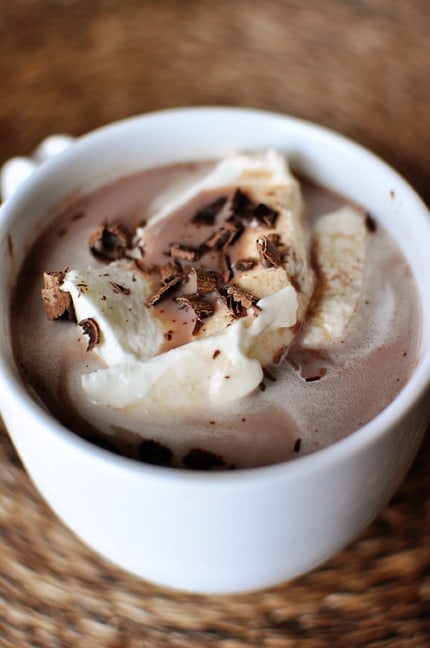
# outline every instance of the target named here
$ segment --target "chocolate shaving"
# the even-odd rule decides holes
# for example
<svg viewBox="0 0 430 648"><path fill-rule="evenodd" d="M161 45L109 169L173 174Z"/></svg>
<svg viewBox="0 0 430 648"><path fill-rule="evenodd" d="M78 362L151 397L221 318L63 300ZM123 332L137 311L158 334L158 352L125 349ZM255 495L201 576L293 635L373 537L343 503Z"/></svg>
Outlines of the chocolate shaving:
<svg viewBox="0 0 430 648"><path fill-rule="evenodd" d="M294 450L295 454L296 453L300 452L301 446L301 438L297 438L295 441L293 450Z"/></svg>
<svg viewBox="0 0 430 648"><path fill-rule="evenodd" d="M221 468L225 466L225 461L221 456L210 451L204 450L200 448L192 448L182 460L184 465L188 468L194 470L209 470L215 468Z"/></svg>
<svg viewBox="0 0 430 648"><path fill-rule="evenodd" d="M42 290L42 299L46 314L49 320L53 320L61 318L67 319L71 321L76 321L72 299L70 293L61 290L61 286L64 282L65 272L61 271L54 271L50 272L44 272L43 277L44 288Z"/></svg>
<svg viewBox="0 0 430 648"><path fill-rule="evenodd" d="M232 211L235 215L248 220L253 217L256 204L250 199L248 195L239 188L238 188L235 193L232 200Z"/></svg>
<svg viewBox="0 0 430 648"><path fill-rule="evenodd" d="M247 314L247 310L252 307L256 307L258 299L255 295L241 288L235 284L228 284L222 288L219 292L220 297L235 318L239 318L244 316Z"/></svg>
<svg viewBox="0 0 430 648"><path fill-rule="evenodd" d="M200 294L190 294L188 295L182 295L174 298L177 303L184 307L188 307L192 309L199 320L203 320L210 316L214 313L214 305L208 301L201 298Z"/></svg>
<svg viewBox="0 0 430 648"><path fill-rule="evenodd" d="M279 248L272 238L263 235L257 239L257 250L261 261L263 265L267 268L274 267L278 267L282 266L283 262L283 256Z"/></svg>
<svg viewBox="0 0 430 648"><path fill-rule="evenodd" d="M272 382L276 382L277 380L276 376L273 375L267 368L263 368L263 373L265 378L270 381Z"/></svg>
<svg viewBox="0 0 430 648"><path fill-rule="evenodd" d="M201 250L188 246L184 245L180 243L172 243L169 248L169 254L172 258L177 259L189 261L196 261L200 258L201 254Z"/></svg>
<svg viewBox="0 0 430 648"><path fill-rule="evenodd" d="M182 281L184 274L181 266L178 262L174 261L175 262L169 262L160 267L160 273L163 284L170 284L175 281L175 285L181 281Z"/></svg>
<svg viewBox="0 0 430 648"><path fill-rule="evenodd" d="M92 254L98 259L105 262L109 262L123 258L131 245L131 232L123 224L104 224L91 233L89 239L89 247Z"/></svg>
<svg viewBox="0 0 430 648"><path fill-rule="evenodd" d="M271 208L267 205L263 203L259 203L255 208L254 213L254 217L262 224L268 227L274 227L279 214L279 212Z"/></svg>
<svg viewBox="0 0 430 648"><path fill-rule="evenodd" d="M226 283L231 280L233 276L233 272L229 255L225 254L220 254L219 261L220 269L222 280Z"/></svg>
<svg viewBox="0 0 430 648"><path fill-rule="evenodd" d="M171 449L167 446L158 441L151 439L145 439L139 444L138 451L139 458L144 462L155 465L168 465L171 461L173 454Z"/></svg>
<svg viewBox="0 0 430 648"><path fill-rule="evenodd" d="M235 266L235 270L241 272L248 271L255 267L257 265L257 261L253 259L241 259L236 262Z"/></svg>
<svg viewBox="0 0 430 648"><path fill-rule="evenodd" d="M321 367L319 370L315 375L303 376L306 382L313 382L321 380L322 377L326 375L327 371L326 367Z"/></svg>
<svg viewBox="0 0 430 648"><path fill-rule="evenodd" d="M227 221L206 240L203 244L203 249L208 249L225 250L235 242L239 238L243 231L243 225L236 219L232 219Z"/></svg>
<svg viewBox="0 0 430 648"><path fill-rule="evenodd" d="M124 286L115 282L110 281L109 283L111 286L114 293L119 294L130 295L131 291L130 288Z"/></svg>
<svg viewBox="0 0 430 648"><path fill-rule="evenodd" d="M248 221L254 218L261 224L265 225L267 227L274 227L279 214L280 213L264 203L257 204L244 192L240 189L237 189L233 197L232 204L232 210L233 214L240 218Z"/></svg>
<svg viewBox="0 0 430 648"><path fill-rule="evenodd" d="M164 265L159 268L162 281L162 284L158 291L147 300L147 305L152 306L159 302L163 296L180 283L184 278L184 273L181 266L178 262L174 261L175 262L170 262Z"/></svg>
<svg viewBox="0 0 430 648"><path fill-rule="evenodd" d="M213 225L218 214L224 206L227 200L227 197L221 196L209 204L198 210L194 216L192 217L191 222L195 224L201 224L210 226Z"/></svg>
<svg viewBox="0 0 430 648"><path fill-rule="evenodd" d="M370 233L373 233L377 231L377 224L375 220L370 214L369 212L366 212L365 217L365 225L367 229Z"/></svg>
<svg viewBox="0 0 430 648"><path fill-rule="evenodd" d="M217 285L218 277L217 273L214 271L191 267L190 274L195 278L196 282L196 291L199 295L203 295L208 294L212 292L216 289Z"/></svg>
<svg viewBox="0 0 430 648"><path fill-rule="evenodd" d="M80 321L79 324L83 329L84 334L88 335L89 339L87 351L91 351L100 341L100 332L99 327L96 321L92 318L87 318Z"/></svg>

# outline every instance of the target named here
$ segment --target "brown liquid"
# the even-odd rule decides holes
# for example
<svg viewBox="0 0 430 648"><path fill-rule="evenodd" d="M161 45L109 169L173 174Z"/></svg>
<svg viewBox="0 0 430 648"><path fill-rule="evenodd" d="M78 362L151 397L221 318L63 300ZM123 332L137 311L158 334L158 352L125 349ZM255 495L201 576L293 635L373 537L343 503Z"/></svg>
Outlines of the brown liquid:
<svg viewBox="0 0 430 648"><path fill-rule="evenodd" d="M265 387L228 410L174 413L145 410L137 406L116 410L90 403L80 385L80 375L100 366L100 361L86 350L87 340L78 326L66 321L47 322L40 295L42 271L98 265L87 247L88 236L101 222L126 220L134 226L147 219L153 200L174 183L191 181L205 169L204 165L182 165L148 171L121 179L82 199L55 219L32 248L22 269L16 289L13 312L15 355L29 389L36 399L45 404L62 423L83 437L131 457L177 466L247 467L270 464L315 451L348 435L379 413L399 392L415 364L420 331L420 314L414 281L409 268L396 245L380 225L369 237L366 285L359 309L342 344L328 352L302 352L299 347L292 348L286 360L270 372L274 375L265 381ZM302 184L308 221L312 222L329 211L345 204L344 200L304 180Z"/></svg>

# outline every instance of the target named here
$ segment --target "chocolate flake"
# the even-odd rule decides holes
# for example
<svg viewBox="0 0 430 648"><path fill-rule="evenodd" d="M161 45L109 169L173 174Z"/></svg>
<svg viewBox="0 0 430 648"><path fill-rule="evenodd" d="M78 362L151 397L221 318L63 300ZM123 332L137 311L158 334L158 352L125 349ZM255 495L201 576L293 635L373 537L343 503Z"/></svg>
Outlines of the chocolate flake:
<svg viewBox="0 0 430 648"><path fill-rule="evenodd" d="M208 294L214 291L217 287L218 275L215 271L207 270L194 267L191 267L190 272L196 280L196 291L199 295L203 295Z"/></svg>
<svg viewBox="0 0 430 648"><path fill-rule="evenodd" d="M113 292L117 294L130 295L131 291L130 288L124 286L115 282L110 281L109 284L111 285Z"/></svg>
<svg viewBox="0 0 430 648"><path fill-rule="evenodd" d="M227 196L221 196L209 204L198 210L194 216L192 217L191 222L195 224L201 224L210 226L213 225L218 214L224 206L227 200Z"/></svg>
<svg viewBox="0 0 430 648"><path fill-rule="evenodd" d="M259 254L262 264L267 268L274 267L278 267L282 266L283 260L283 256L278 246L274 241L274 239L263 235L257 239L257 250Z"/></svg>
<svg viewBox="0 0 430 648"><path fill-rule="evenodd" d="M217 349L213 352L212 358L215 359L221 354L221 350Z"/></svg>
<svg viewBox="0 0 430 648"><path fill-rule="evenodd" d="M326 375L327 371L326 367L321 367L315 375L305 376L305 381L308 382L313 382L321 380L322 377Z"/></svg>
<svg viewBox="0 0 430 648"><path fill-rule="evenodd" d="M293 449L295 453L296 453L300 452L301 446L301 438L297 438L294 444L294 449Z"/></svg>
<svg viewBox="0 0 430 648"><path fill-rule="evenodd" d="M184 245L180 243L172 243L169 248L169 254L173 259L179 259L187 261L196 261L200 258L201 254L201 250L188 246Z"/></svg>
<svg viewBox="0 0 430 648"><path fill-rule="evenodd" d="M368 211L367 213L366 211L365 218L365 225L367 229L370 233L373 233L377 231L377 224L375 220Z"/></svg>
<svg viewBox="0 0 430 648"><path fill-rule="evenodd" d="M184 273L180 264L176 261L162 265L159 269L162 281L162 284L157 292L148 299L147 304L148 306L152 306L159 302L163 296L180 283L184 278Z"/></svg>
<svg viewBox="0 0 430 648"><path fill-rule="evenodd" d="M196 335L200 329L203 322L201 321L214 314L214 305L208 301L201 298L200 294L189 294L175 297L175 301L184 307L193 309L196 319L192 334Z"/></svg>
<svg viewBox="0 0 430 648"><path fill-rule="evenodd" d="M173 454L171 449L167 446L158 441L151 439L144 439L139 445L138 450L139 458L144 462L155 465L168 465L172 458Z"/></svg>
<svg viewBox="0 0 430 648"><path fill-rule="evenodd" d="M235 242L239 238L243 231L243 225L236 219L232 219L227 221L204 242L202 247L208 249L225 250Z"/></svg>
<svg viewBox="0 0 430 648"><path fill-rule="evenodd" d="M175 262L169 262L160 267L160 273L163 284L170 284L175 281L175 285L181 281L182 281L184 274L181 266L178 262L174 261Z"/></svg>
<svg viewBox="0 0 430 648"><path fill-rule="evenodd" d="M245 219L250 219L253 217L256 204L250 199L248 195L239 188L238 188L235 193L233 197L232 204L232 211L235 215Z"/></svg>
<svg viewBox="0 0 430 648"><path fill-rule="evenodd" d="M277 380L276 376L273 375L267 368L263 368L263 371L264 377L272 382L276 382Z"/></svg>
<svg viewBox="0 0 430 648"><path fill-rule="evenodd" d="M88 335L89 339L87 349L87 351L91 351L100 341L100 330L98 325L96 321L92 318L87 318L80 321L78 325L82 327L84 334Z"/></svg>
<svg viewBox="0 0 430 648"><path fill-rule="evenodd" d="M280 213L264 203L257 204L244 192L240 189L237 189L233 197L232 204L232 210L233 214L242 219L250 221L254 218L261 224L267 227L274 227L279 214Z"/></svg>
<svg viewBox="0 0 430 648"><path fill-rule="evenodd" d="M230 284L226 286L226 293L233 298L233 301L240 302L243 307L247 309L256 304L258 300L258 298L250 292L242 288L235 284Z"/></svg>
<svg viewBox="0 0 430 648"><path fill-rule="evenodd" d="M255 208L254 213L254 217L262 224L268 227L274 227L279 214L279 212L273 209L264 203L259 203Z"/></svg>
<svg viewBox="0 0 430 648"><path fill-rule="evenodd" d="M235 318L239 318L244 316L247 314L247 310L251 307L255 307L258 300L256 296L234 284L226 284L219 292L220 297Z"/></svg>
<svg viewBox="0 0 430 648"><path fill-rule="evenodd" d="M90 234L89 241L89 247L92 254L98 259L105 262L109 262L123 258L131 245L131 232L123 224L104 224L99 227Z"/></svg>
<svg viewBox="0 0 430 648"><path fill-rule="evenodd" d="M220 254L219 261L220 269L222 280L226 283L230 281L233 277L233 272L229 255L225 254Z"/></svg>
<svg viewBox="0 0 430 648"><path fill-rule="evenodd" d="M42 299L46 314L49 320L53 320L63 318L67 319L71 321L76 321L72 299L70 293L61 290L61 286L64 282L65 272L61 271L54 271L50 272L44 272L43 277L44 288L42 290Z"/></svg>
<svg viewBox="0 0 430 648"><path fill-rule="evenodd" d="M210 451L204 450L200 448L194 448L189 451L182 461L187 468L194 470L209 470L215 468L220 468L225 467L225 461L221 456Z"/></svg>

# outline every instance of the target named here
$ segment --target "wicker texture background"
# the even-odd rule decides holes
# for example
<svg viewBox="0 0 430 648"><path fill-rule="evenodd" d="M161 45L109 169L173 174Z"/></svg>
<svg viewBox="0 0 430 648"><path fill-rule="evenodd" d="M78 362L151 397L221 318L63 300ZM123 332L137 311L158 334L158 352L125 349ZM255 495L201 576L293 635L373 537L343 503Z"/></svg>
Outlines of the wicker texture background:
<svg viewBox="0 0 430 648"><path fill-rule="evenodd" d="M58 131L77 135L115 119L156 108L203 104L246 105L281 111L318 121L360 141L398 168L430 203L430 121L430 3L426 0L403 2L388 0L309 0L163 1L51 0L0 0L0 77L3 83L0 104L0 162L15 154L29 154L45 136ZM242 596L205 598L163 590L116 570L83 546L49 511L27 477L4 431L0 427L0 646L142 648L219 646L223 648L255 647L359 647L424 648L430 645L430 442L428 438L410 473L395 498L363 535L327 564L308 575L282 587Z"/></svg>

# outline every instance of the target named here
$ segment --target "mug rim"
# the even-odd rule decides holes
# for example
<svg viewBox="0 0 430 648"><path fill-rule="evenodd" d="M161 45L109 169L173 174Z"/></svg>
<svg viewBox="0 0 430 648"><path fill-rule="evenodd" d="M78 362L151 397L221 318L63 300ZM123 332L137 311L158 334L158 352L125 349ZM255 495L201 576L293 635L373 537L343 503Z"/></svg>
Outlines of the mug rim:
<svg viewBox="0 0 430 648"><path fill-rule="evenodd" d="M256 478L264 479L288 474L292 477L298 472L303 474L334 465L359 452L391 430L414 406L423 396L430 384L430 345L418 355L416 365L403 388L387 406L367 423L340 440L306 455L292 458L273 464L227 471L197 471L147 464L101 448L79 436L62 424L49 412L44 410L30 395L19 376L18 367L10 367L0 348L0 394L6 394L19 400L29 416L39 416L41 425L45 433L68 445L68 449L102 464L110 470L130 472L142 478L148 476L152 478L173 481L200 482L206 484L215 484L245 483ZM13 222L22 202L43 181L54 173L60 159L67 165L67 161L84 151L85 147L97 145L99 139L115 130L140 124L144 120L174 118L180 115L190 118L197 114L216 114L217 117L244 114L287 122L292 126L314 132L321 137L329 138L341 145L349 147L353 154L367 156L371 163L387 170L396 184L401 186L414 206L414 212L422 212L422 219L427 218L430 234L430 218L428 208L412 186L393 168L371 151L345 136L316 123L281 113L250 108L201 106L186 108L174 108L150 112L121 119L100 127L76 139L73 145L35 171L24 183L22 187L0 207L0 232Z"/></svg>

